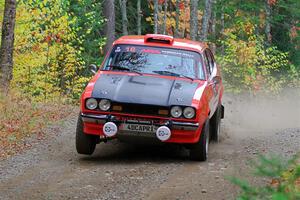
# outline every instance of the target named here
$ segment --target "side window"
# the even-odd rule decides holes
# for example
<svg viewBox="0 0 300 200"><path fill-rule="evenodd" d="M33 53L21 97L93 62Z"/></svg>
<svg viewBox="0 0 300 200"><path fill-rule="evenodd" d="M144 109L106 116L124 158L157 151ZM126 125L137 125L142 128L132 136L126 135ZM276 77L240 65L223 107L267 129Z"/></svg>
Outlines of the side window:
<svg viewBox="0 0 300 200"><path fill-rule="evenodd" d="M208 73L209 76L211 73L209 65L209 61L207 57L206 50L203 57L204 57L204 62L206 70Z"/></svg>
<svg viewBox="0 0 300 200"><path fill-rule="evenodd" d="M214 59L212 54L210 50L208 49L206 49L205 52L209 65L208 64L209 69L209 73L211 74L215 66Z"/></svg>

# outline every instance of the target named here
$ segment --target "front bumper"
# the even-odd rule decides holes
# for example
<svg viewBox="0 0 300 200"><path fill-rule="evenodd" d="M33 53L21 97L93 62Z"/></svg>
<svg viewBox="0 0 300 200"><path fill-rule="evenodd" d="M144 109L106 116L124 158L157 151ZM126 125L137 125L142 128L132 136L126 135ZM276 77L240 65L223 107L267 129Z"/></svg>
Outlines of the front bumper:
<svg viewBox="0 0 300 200"><path fill-rule="evenodd" d="M171 138L165 142L178 143L196 143L199 139L200 134L202 126L198 123L185 122L181 122L170 120L146 120L141 118L137 118L133 119L122 118L118 116L110 115L105 115L85 114L81 113L81 116L84 123L84 133L89 134L98 135L104 137L103 129L103 125L107 122L114 122L118 127L123 123L129 124L152 125L158 127L162 126L166 126L170 128L171 132ZM155 139L155 133L151 134L135 134L124 131L119 130L117 135L121 138L127 137L143 137Z"/></svg>

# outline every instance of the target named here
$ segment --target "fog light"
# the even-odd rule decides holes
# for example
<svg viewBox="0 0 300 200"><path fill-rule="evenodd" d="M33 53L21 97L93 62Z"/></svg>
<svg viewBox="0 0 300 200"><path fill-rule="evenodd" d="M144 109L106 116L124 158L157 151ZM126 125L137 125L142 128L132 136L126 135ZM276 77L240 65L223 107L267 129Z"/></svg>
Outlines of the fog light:
<svg viewBox="0 0 300 200"><path fill-rule="evenodd" d="M158 128L156 132L156 135L159 140L163 141L167 141L171 136L171 130L166 126L162 126Z"/></svg>
<svg viewBox="0 0 300 200"><path fill-rule="evenodd" d="M103 131L104 135L108 137L112 137L116 135L118 130L117 125L115 123L111 122L106 122L108 123L105 123L103 127Z"/></svg>

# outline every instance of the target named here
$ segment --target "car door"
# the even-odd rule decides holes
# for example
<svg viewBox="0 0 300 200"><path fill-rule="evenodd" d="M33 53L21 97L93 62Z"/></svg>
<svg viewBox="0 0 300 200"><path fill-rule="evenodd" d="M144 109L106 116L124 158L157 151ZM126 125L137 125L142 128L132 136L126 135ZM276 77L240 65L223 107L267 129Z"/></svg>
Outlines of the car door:
<svg viewBox="0 0 300 200"><path fill-rule="evenodd" d="M205 60L206 68L208 76L208 87L210 91L210 96L209 104L210 110L210 117L213 115L218 106L219 94L220 94L219 89L220 91L220 78L221 78L218 74L218 73L216 65L212 52L208 49L206 49L204 53L205 57L206 57Z"/></svg>

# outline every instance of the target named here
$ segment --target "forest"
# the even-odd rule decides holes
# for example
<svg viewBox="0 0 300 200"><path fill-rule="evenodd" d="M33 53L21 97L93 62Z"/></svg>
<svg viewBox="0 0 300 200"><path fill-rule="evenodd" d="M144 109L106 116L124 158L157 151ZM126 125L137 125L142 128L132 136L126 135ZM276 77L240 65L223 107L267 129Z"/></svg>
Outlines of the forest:
<svg viewBox="0 0 300 200"><path fill-rule="evenodd" d="M7 46L9 42L2 41L1 52L1 83L5 90L10 89L27 97L34 101L44 101L59 97L74 100L78 99L84 87L91 76L87 67L91 64L100 64L113 41L123 35L131 35L153 33L167 34L176 37L207 42L215 53L225 81L226 91L237 93L248 92L252 94L263 93L277 94L285 87L299 87L300 59L300 2L296 0L251 0L247 1L233 0L143 0L83 0L79 1L73 0L0 0L0 22L4 33L6 24L15 23L14 36L14 47ZM5 17L5 9L13 11L15 15ZM5 57L12 59L6 61ZM6 37L2 35L2 40ZM7 51L9 47L12 51Z"/></svg>
<svg viewBox="0 0 300 200"><path fill-rule="evenodd" d="M71 141L69 132L76 126L70 118L64 131L54 127L55 134L47 134L46 127L54 124L63 127L62 121L71 116L77 119L79 99L86 85L93 75L88 68L92 64L101 65L114 40L124 35L144 35L150 33L163 34L207 43L215 55L217 63L221 70L226 95L245 95L254 98L266 95L273 100L279 97L284 91L299 90L300 86L300 0L132 0L0 0L0 161L32 147L32 144L25 139L35 135L37 141L45 141L49 135L53 138L60 134L69 139L57 144L57 140L52 141L53 150L57 147L54 158L60 153L61 145ZM297 199L300 195L300 169L299 160L296 156L287 164L276 157L270 159L260 156L261 165L255 166L259 174L270 179L271 183L261 187L252 186L236 178L231 178L231 182L239 186L242 192L239 199ZM277 123L291 122L299 129L297 106L288 114L281 114L279 109L286 108L278 106L275 115L273 108L263 116L263 107L249 119L246 127L253 121L271 122L271 127L275 126L274 116L281 117ZM249 102L254 104L257 102L248 99L242 109L238 111L230 100L227 106L233 108L228 114L234 119L246 116L244 108L250 113L251 108ZM297 141L300 131L289 128L286 132L292 132L290 140L285 138L279 141L286 142L285 148ZM291 93L285 97L294 105L297 105L298 96ZM234 121L231 125L229 119L226 127L232 126L240 131L240 124ZM71 162L77 162L76 158L62 157ZM260 141L263 150L267 147L265 141ZM260 144L252 141L254 150ZM231 160L239 159L236 152ZM259 105L254 105L253 110L259 110ZM222 157L228 156L227 151L223 151ZM104 170L106 175L113 167ZM278 150L278 140L274 145ZM51 185L57 185L61 181L57 181ZM258 131L267 130L264 126ZM210 173L218 170L206 170ZM272 107L268 100L267 107ZM287 113L290 109L282 109ZM258 129L255 124L254 133ZM240 159L232 164L240 163ZM59 173L51 168L51 172ZM69 166L65 163L59 166ZM72 164L72 174L75 169ZM218 183L215 188L221 188ZM249 158L243 156L244 161ZM0 171L1 176L6 174ZM195 168L189 166L188 170ZM146 163L142 159L140 163ZM288 150L287 152L298 153ZM82 175L83 170L78 174ZM294 118L292 113L296 113ZM144 166L140 170L148 167Z"/></svg>

